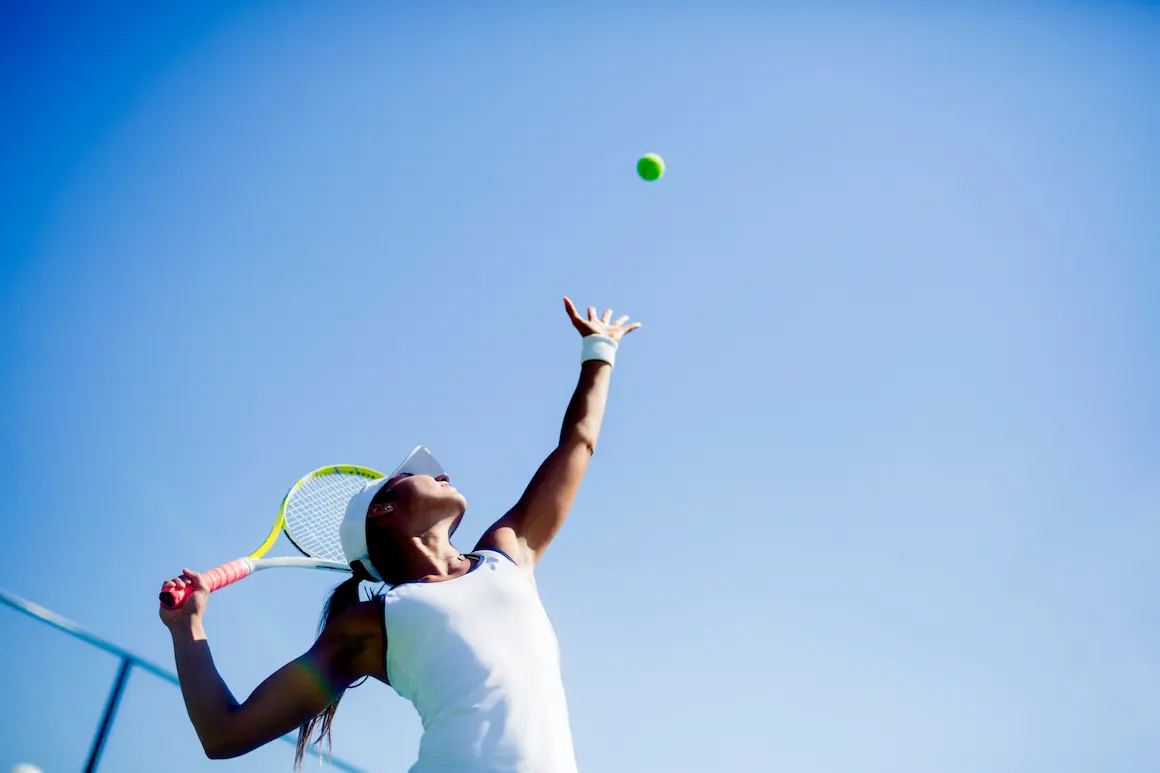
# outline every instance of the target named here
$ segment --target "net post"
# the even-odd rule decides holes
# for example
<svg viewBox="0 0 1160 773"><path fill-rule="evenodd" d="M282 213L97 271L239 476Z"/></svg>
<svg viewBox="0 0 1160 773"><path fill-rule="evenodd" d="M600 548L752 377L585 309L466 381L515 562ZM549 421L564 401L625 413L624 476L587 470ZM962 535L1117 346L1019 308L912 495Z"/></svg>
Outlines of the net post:
<svg viewBox="0 0 1160 773"><path fill-rule="evenodd" d="M123 693L133 664L132 658L123 655L114 684L109 695L98 731L94 739L85 769L85 773L95 773Z"/></svg>

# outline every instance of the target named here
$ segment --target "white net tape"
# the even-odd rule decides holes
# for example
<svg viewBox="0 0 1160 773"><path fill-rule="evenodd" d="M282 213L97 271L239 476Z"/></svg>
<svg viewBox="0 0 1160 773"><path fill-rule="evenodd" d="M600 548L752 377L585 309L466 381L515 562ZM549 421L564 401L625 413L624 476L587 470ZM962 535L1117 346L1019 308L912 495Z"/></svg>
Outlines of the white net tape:
<svg viewBox="0 0 1160 773"><path fill-rule="evenodd" d="M296 546L314 558L346 563L339 537L340 528L349 499L368 481L368 476L351 472L335 472L315 476L299 487L290 498L286 506L286 529Z"/></svg>

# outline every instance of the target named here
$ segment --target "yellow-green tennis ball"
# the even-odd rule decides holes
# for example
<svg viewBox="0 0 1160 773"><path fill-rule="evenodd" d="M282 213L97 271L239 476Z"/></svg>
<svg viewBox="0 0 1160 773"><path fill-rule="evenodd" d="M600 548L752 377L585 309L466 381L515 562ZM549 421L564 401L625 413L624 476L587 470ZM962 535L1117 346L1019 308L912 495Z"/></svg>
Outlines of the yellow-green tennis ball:
<svg viewBox="0 0 1160 773"><path fill-rule="evenodd" d="M663 159L658 155L653 153L649 153L640 158L637 164L637 170L640 177L647 181L656 181L664 174L665 166Z"/></svg>

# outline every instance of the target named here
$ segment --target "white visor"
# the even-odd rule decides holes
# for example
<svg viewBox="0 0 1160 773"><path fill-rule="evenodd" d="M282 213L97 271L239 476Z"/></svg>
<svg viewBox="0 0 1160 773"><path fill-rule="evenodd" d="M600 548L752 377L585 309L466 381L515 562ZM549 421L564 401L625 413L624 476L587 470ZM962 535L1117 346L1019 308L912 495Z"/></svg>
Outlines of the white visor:
<svg viewBox="0 0 1160 773"><path fill-rule="evenodd" d="M437 477L446 474L442 467L424 446L417 446L395 470L385 477L369 481L348 502L344 519L340 529L340 540L346 560L353 566L357 561L373 580L382 581L381 577L370 561L366 533L366 523L369 506L377 493L389 480L399 474L426 475Z"/></svg>

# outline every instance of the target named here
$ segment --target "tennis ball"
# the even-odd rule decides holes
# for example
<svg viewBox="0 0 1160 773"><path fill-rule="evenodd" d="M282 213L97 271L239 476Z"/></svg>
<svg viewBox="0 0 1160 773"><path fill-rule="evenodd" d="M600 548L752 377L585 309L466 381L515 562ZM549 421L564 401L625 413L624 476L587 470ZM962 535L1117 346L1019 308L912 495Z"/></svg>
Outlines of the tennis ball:
<svg viewBox="0 0 1160 773"><path fill-rule="evenodd" d="M11 769L10 773L42 773L41 769L34 765L26 763L19 763Z"/></svg>
<svg viewBox="0 0 1160 773"><path fill-rule="evenodd" d="M664 174L665 164L662 158L658 155L653 153L649 153L640 158L637 164L637 170L640 177L647 181L656 181Z"/></svg>

